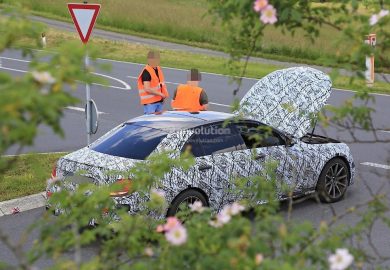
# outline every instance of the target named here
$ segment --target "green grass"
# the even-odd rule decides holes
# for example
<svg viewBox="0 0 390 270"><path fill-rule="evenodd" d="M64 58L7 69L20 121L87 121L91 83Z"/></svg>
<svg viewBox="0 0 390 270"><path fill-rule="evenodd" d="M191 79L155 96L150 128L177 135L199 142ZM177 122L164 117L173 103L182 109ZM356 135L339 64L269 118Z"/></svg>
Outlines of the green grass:
<svg viewBox="0 0 390 270"><path fill-rule="evenodd" d="M9 169L2 175L0 175L0 201L2 201L33 194L41 192L45 190L47 180L50 176L55 162L62 156L66 154L32 154L19 156ZM2 161L8 162L14 158L12 157L3 157Z"/></svg>
<svg viewBox="0 0 390 270"><path fill-rule="evenodd" d="M225 50L226 35L219 23L213 24L213 18L207 14L207 0L190 1L186 0L142 0L97 0L93 2L102 4L101 12L97 21L98 27L109 30L173 42L220 50ZM330 64L323 59L335 59L341 63L344 55L349 54L350 44L346 43L342 46L331 41L340 38L340 33L329 26L324 25L321 29L319 36L313 44L306 36L303 31L296 31L294 36L284 34L278 29L271 26L266 29L261 45L255 53L256 56L279 60L320 65ZM71 22L66 5L69 0L3 0L4 3L13 3L18 2L38 15ZM389 67L376 62L377 71L389 71ZM339 66L333 62L332 66Z"/></svg>

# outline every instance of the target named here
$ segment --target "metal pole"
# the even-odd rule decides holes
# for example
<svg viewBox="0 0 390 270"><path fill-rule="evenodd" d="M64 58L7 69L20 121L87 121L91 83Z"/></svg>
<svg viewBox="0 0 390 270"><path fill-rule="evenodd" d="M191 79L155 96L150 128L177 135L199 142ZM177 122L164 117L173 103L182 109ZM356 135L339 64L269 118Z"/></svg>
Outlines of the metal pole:
<svg viewBox="0 0 390 270"><path fill-rule="evenodd" d="M91 126L90 122L91 118L90 111L90 98L91 100L90 91L90 87L89 83L86 83L86 112L87 110L86 121L87 139L87 145L89 145L91 141ZM85 58L85 64L86 72L88 72L89 62L88 52L87 51Z"/></svg>

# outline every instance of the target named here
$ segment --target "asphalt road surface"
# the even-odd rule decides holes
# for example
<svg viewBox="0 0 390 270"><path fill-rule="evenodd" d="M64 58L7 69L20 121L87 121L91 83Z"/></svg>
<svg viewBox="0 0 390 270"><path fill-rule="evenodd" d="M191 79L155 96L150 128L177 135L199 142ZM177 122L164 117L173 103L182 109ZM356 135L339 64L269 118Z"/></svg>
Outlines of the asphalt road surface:
<svg viewBox="0 0 390 270"><path fill-rule="evenodd" d="M353 153L357 167L357 174L356 182L348 191L344 200L331 205L319 204L311 200L294 205L293 218L300 220L311 220L317 224L323 220L330 220L332 216L332 206L338 214L359 203L369 200L372 192L390 193L390 95L374 95L376 101L369 104L377 110L372 114L374 127L379 130L376 136L383 142L375 142L375 137L369 132L354 130L359 142L349 144ZM98 71L97 73L107 79L107 86L97 85L91 85L91 95L97 104L100 115L100 123L98 133L93 136L94 140L118 124L143 113L138 97L136 85L136 79L143 65L139 64L99 59L98 63L110 63L113 69L109 72ZM80 99L80 103L70 108L65 109L61 124L65 132L65 138L60 138L53 134L51 130L44 126L40 127L38 135L33 146L24 149L23 152L44 152L73 151L86 145L85 123L83 111L85 96L85 86L81 84L72 93ZM230 112L229 106L233 101L232 91L236 86L229 84L229 77L216 74L204 73L201 85L207 92L211 105L210 110ZM6 231L13 241L17 241L26 227L34 222L42 213L44 209L37 209L10 216L0 217L0 228ZM28 59L23 59L19 51L7 51L0 56L1 64L0 71L4 71L19 77L28 71ZM377 222L373 228L372 239L382 256L390 256L390 231L384 224ZM171 96L177 84L186 81L186 71L178 69L165 68L164 72ZM317 133L324 134L343 141L352 142L352 137L346 132L341 132L332 127L325 128L317 127ZM333 90L329 103L336 106L354 95L352 91ZM17 259L0 242L0 260L15 263ZM257 80L245 78L237 98L242 97L245 93ZM351 215L341 221L345 224L353 227L359 218L355 215ZM25 249L30 248L32 241L38 236L35 231L26 242ZM83 250L85 258L93 256L94 250L93 247ZM43 260L38 263L39 268L49 264L50 260ZM372 252L368 242L363 240L363 247ZM17 148L11 148L7 154L14 154ZM389 260L385 264L390 265ZM390 203L389 195L387 197Z"/></svg>

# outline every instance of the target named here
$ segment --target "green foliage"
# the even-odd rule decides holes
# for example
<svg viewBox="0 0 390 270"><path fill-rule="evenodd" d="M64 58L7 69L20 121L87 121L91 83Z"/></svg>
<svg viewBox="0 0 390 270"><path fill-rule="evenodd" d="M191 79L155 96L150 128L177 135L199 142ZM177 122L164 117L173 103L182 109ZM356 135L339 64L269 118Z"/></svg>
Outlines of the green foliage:
<svg viewBox="0 0 390 270"><path fill-rule="evenodd" d="M117 209L109 197L111 186L100 187L90 184L83 184L74 192L62 191L53 195L50 201L52 207L61 205L63 212L58 216L53 218L50 211L36 226L41 229L40 239L28 254L31 265L42 256L47 256L53 260L53 269L69 268L74 269L252 269L259 266L263 269L328 269L327 257L337 248L346 246L348 240L369 230L369 226L380 216L386 221L386 213L389 209L379 197L338 215L340 217L353 213L361 215L354 228L334 224L335 220L328 222L322 222L319 227L307 221L287 221L278 211L279 203L272 203L272 197L268 204L255 207L253 211L232 216L230 221L218 228L211 226L210 222L215 214L206 209L201 213L187 211L184 225L188 236L186 242L179 246L172 245L163 234L155 231L161 221L155 219L149 213L160 213L160 200L152 197L144 214L130 215L122 209ZM139 182L131 191L142 193L149 189L150 175L148 170L152 168L152 163L144 164L138 163L131 172L134 183ZM275 183L261 177L250 181L258 181L259 186L249 191L254 200L275 194ZM167 172L175 166L181 166L183 161L189 165L192 161L184 159L178 162L162 154L153 157L153 162L166 165L159 173ZM81 248L95 246L96 256L81 259ZM363 263L367 259L362 251L349 248L358 263ZM270 179L274 179L275 164L270 163L266 173ZM85 227L93 219L98 225L92 228ZM365 210L359 211L362 206Z"/></svg>
<svg viewBox="0 0 390 270"><path fill-rule="evenodd" d="M364 56L374 52L380 66L389 66L388 52L389 48L389 27L390 16L383 17L373 26L369 26L370 13L361 12L361 2L348 0L340 1L329 1L325 4L313 3L315 1L291 1L287 0L268 2L276 8L278 20L275 25L268 25L261 22L252 7L254 1L250 0L239 1L235 0L209 0L209 12L222 22L228 39L227 49L234 59L239 60L242 56L255 55L259 51L263 51L278 54L292 54L311 59L320 58L322 62L329 66L337 66L349 69L353 68L364 69ZM297 32L301 33L314 42L319 36L322 30L329 26L335 33L322 43L321 47L326 41L326 47L334 45L336 54L323 54L324 48L319 48L313 52L308 48L295 48L292 43L291 46L283 45L276 48L268 48L261 44L266 43L266 31L280 30L286 35L293 34ZM364 44L361 40L369 33L376 33L378 41L375 50ZM379 12L380 5L375 5L371 12ZM389 9L389 4L386 0L382 8ZM341 50L348 43L347 50L341 54Z"/></svg>
<svg viewBox="0 0 390 270"><path fill-rule="evenodd" d="M173 153L161 153L151 157L144 163L138 163L127 172L110 172L131 178L131 192L140 194L141 213L129 216L125 209L117 208L109 194L121 188L119 183L101 186L81 183L74 191L68 182L57 181L52 183L63 188L52 196L49 202L52 210L59 209L57 218L49 211L33 227L39 231L39 239L26 255L16 247L8 246L18 257L20 268L27 269L41 258L51 258L53 263L51 269L253 269L257 267L264 269L325 269L329 268L328 257L338 248L348 248L355 258L355 267L363 267L370 262L370 256L348 244L351 239L361 241L354 236L370 234L370 229L377 220L390 224L387 214L389 210L384 197L378 196L335 215L333 219L318 226L310 222L285 218L279 210L280 204L274 200L275 193L282 191L288 194L289 215L292 203L291 187L286 187L279 183L276 171L277 161L269 160L262 175L247 179L231 179L231 184L236 186L242 193L243 200L237 204L234 213L232 204L227 206L217 215L208 209L202 211L184 210L185 222L178 227L188 234L184 242L178 244L168 238L169 231L162 233L156 231L175 219L170 219L167 224L155 217L164 218L166 211L166 203L160 195L153 193L152 188L158 188L163 175L176 167L187 169L194 164L188 153L178 156ZM77 80L92 81L93 77L84 73L82 60L86 49L73 43L63 45L57 54L51 57L49 63L40 63L38 54L31 51L25 51L34 59L30 67L38 72L16 79L5 75L1 76L0 131L0 154L16 143L23 146L31 143L40 124L48 125L61 135L61 130L58 124L63 107L75 102L71 95L61 90L66 83L74 86ZM358 2L344 0L335 6L316 6L302 0L282 0L274 3L279 12L278 27L285 31L304 30L310 38L315 39L322 24L329 24L337 28L348 25L348 15L357 10ZM212 13L221 18L228 29L227 33L231 39L230 51L234 59L250 55L256 48L266 26L261 24L252 9L252 1L243 0L210 1ZM346 118L364 128L370 127L369 117L371 110L352 106L352 101L347 101L344 108L332 109L333 121L339 122ZM26 31L36 31L32 36L38 35L40 30L16 13L13 17L5 18L7 24L21 35ZM3 49L12 45L19 36L3 27L0 38ZM341 225L337 222L349 215L358 215L357 224L352 228ZM369 48L361 45L347 60L351 63L368 52ZM86 259L82 255L82 248L95 246L96 255ZM366 101L370 99L367 92L360 92L357 97ZM346 27L345 36L354 36L352 29ZM0 171L0 175L10 167L7 161ZM0 239L7 243L8 238L0 231ZM360 15L354 19L366 20L368 16ZM389 46L387 38L380 47ZM9 265L0 265L0 269L8 269ZM387 32L382 24L384 20L377 26ZM319 119L330 119L322 114ZM96 225L91 229L87 228L88 224ZM262 201L268 204L258 206ZM243 205L246 211L241 214Z"/></svg>

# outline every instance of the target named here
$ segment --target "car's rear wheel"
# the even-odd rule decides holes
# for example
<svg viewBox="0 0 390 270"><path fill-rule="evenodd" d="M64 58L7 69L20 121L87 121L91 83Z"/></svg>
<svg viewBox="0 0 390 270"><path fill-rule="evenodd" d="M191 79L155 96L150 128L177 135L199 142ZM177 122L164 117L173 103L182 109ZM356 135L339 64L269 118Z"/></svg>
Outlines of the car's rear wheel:
<svg viewBox="0 0 390 270"><path fill-rule="evenodd" d="M340 158L334 158L326 164L322 171L318 181L316 190L319 197L322 202L332 203L341 200L344 196L349 184L348 182L350 177L349 172L348 166L345 161Z"/></svg>
<svg viewBox="0 0 390 270"><path fill-rule="evenodd" d="M197 190L193 189L188 189L178 195L172 202L167 212L167 216L174 216L178 214L180 210L181 210L187 207L197 201L201 202L203 206L208 206L208 204L207 199L203 193Z"/></svg>

